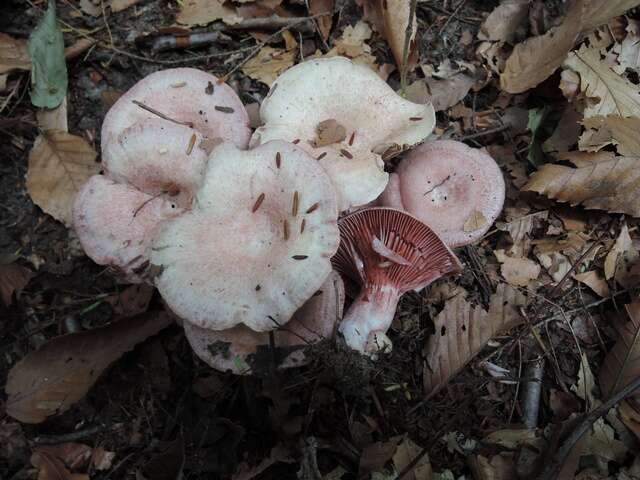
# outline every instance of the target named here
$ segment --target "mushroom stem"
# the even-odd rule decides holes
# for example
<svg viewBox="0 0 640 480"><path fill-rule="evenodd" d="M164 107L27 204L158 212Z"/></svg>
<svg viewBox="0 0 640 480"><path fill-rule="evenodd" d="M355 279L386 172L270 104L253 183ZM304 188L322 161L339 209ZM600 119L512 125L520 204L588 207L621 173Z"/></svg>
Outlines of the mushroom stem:
<svg viewBox="0 0 640 480"><path fill-rule="evenodd" d="M352 304L342 321L339 328L348 346L364 354L372 355L382 351L390 351L393 345L385 333L389 328L393 320L398 302L401 295L399 290L388 284L376 284L370 283L365 285Z"/></svg>

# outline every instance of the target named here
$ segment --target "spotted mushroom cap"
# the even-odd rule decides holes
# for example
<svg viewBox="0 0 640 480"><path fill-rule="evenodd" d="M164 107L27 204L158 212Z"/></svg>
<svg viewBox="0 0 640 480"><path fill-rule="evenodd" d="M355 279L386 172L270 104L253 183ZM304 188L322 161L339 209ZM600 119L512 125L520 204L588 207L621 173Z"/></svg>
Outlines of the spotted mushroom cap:
<svg viewBox="0 0 640 480"><path fill-rule="evenodd" d="M330 257L336 252L339 242L335 193L329 178L317 161L295 145L281 141L272 141L248 151L242 151L228 143L217 146L210 156L204 182L196 197L193 210L165 223L154 244L151 261L161 272L156 278L156 285L168 305L178 316L201 327L220 330L243 324L256 331L272 330L285 323L323 283L331 270Z"/></svg>
<svg viewBox="0 0 640 480"><path fill-rule="evenodd" d="M76 196L73 206L73 222L74 228L87 255L98 264L112 266L121 273L129 281L137 283L142 281L146 278L150 264L149 257L152 239L162 221L178 216L183 210L169 199L162 197L155 197L141 192L127 185L117 183L103 175L95 175L87 181Z"/></svg>
<svg viewBox="0 0 640 480"><path fill-rule="evenodd" d="M294 142L318 159L330 176L337 190L340 211L364 204L374 199L385 189L388 177L384 170L382 157L390 151L396 152L423 141L431 132L436 122L432 105L414 104L397 95L377 74L367 67L358 65L343 57L309 60L287 70L276 81L261 106L260 112L264 125L256 130L251 140L252 146L274 139L281 139Z"/></svg>
<svg viewBox="0 0 640 480"><path fill-rule="evenodd" d="M251 134L248 115L241 101L232 88L223 83L218 83L218 78L201 70L190 68L176 68L159 71L145 77L120 97L107 113L102 128L102 141L104 146L125 129L144 120L151 118L161 118L158 113L183 124L190 124L203 136L211 139L218 138L232 142L240 148L246 148ZM173 123L165 118L164 122Z"/></svg>
<svg viewBox="0 0 640 480"><path fill-rule="evenodd" d="M272 360L275 356L277 368L284 369L303 365L307 360L304 352L304 348L326 338L331 338L342 315L344 300L344 285L339 275L332 271L319 290L297 310L289 322L281 328L272 331L275 350L271 349L270 333L264 332L256 332L243 325L220 331L202 328L188 322L183 322L186 336L194 351L205 363L220 371L230 371L236 374L253 374L268 373Z"/></svg>
<svg viewBox="0 0 640 480"><path fill-rule="evenodd" d="M472 148L460 142L448 140L441 140L423 144L412 150L400 164L396 171L398 179L391 182L381 198L384 205L402 208L430 226L451 248L472 243L478 240L487 232L502 210L505 197L505 183L500 169L491 156L481 150Z"/></svg>
<svg viewBox="0 0 640 480"><path fill-rule="evenodd" d="M411 290L419 290L444 275L458 272L463 268L456 256L431 228L408 213L391 208L374 207L356 211L341 218L339 223L341 238L340 246L332 261L336 270L360 285L388 285L400 294Z"/></svg>
<svg viewBox="0 0 640 480"><path fill-rule="evenodd" d="M203 138L200 133L188 127L157 118L149 118L130 126L107 142L103 142L103 165L108 176L118 182L128 184L149 195L167 194L182 207L188 208L203 179L208 154L201 146Z"/></svg>

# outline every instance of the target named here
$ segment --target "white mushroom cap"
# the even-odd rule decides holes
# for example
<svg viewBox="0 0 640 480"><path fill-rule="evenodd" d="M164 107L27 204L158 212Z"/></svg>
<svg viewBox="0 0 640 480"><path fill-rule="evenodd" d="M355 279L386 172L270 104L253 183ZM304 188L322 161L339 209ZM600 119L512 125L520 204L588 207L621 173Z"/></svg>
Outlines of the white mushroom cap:
<svg viewBox="0 0 640 480"><path fill-rule="evenodd" d="M343 57L333 57L306 61L286 71L276 81L262 104L260 112L265 125L256 130L251 141L252 146L274 139L299 141L299 145L317 158L330 175L338 193L339 209L343 211L351 207L362 205L376 198L385 189L387 178L380 154L390 149L400 150L421 142L431 133L435 124L435 115L432 105L413 104L398 95L368 67L358 65ZM331 120L344 130L344 138L340 135L335 137L335 141L316 149L319 125Z"/></svg>
<svg viewBox="0 0 640 480"><path fill-rule="evenodd" d="M149 118L127 128L107 142L103 142L103 154L102 161L107 175L120 183L128 183L141 191L152 195L165 194L182 207L188 208L203 179L208 154L199 146L203 139L202 135L193 129L158 118Z"/></svg>
<svg viewBox="0 0 640 480"><path fill-rule="evenodd" d="M335 192L329 178L316 160L290 142L272 141L250 151L237 150L232 144L222 144L215 148L210 157L204 182L196 197L193 210L165 223L155 242L151 261L162 269L156 280L156 285L168 305L178 316L201 327L221 330L243 324L256 331L272 330L287 322L293 314L322 284L331 270L330 258L338 248L339 238Z"/></svg>
<svg viewBox="0 0 640 480"><path fill-rule="evenodd" d="M273 331L273 339L275 350L271 349L270 332L255 332L242 324L227 330L217 331L200 327L188 322L184 322L185 334L194 351L205 363L220 371L230 371L237 374L269 373L271 362L275 358L277 368L282 369L300 366L306 363L304 348L326 338L331 338L337 324L342 317L344 301L344 285L339 275L332 271L319 290L297 310L289 322L281 328Z"/></svg>
<svg viewBox="0 0 640 480"><path fill-rule="evenodd" d="M471 148L460 142L448 140L441 140L423 144L412 150L400 164L396 170L397 176L390 183L380 199L384 205L403 209L429 225L448 246L455 247L472 243L478 240L487 232L502 210L505 197L505 183L500 169L491 156L481 150Z"/></svg>
<svg viewBox="0 0 640 480"><path fill-rule="evenodd" d="M191 123L200 134L208 138L221 138L225 141L230 141L240 148L246 148L251 134L248 115L241 101L232 88L223 83L218 83L218 78L201 70L190 68L176 68L156 72L143 78L123 95L118 100L107 113L102 128L102 137L103 147L125 129L145 119L161 117L133 102L138 102L178 122Z"/></svg>
<svg viewBox="0 0 640 480"><path fill-rule="evenodd" d="M98 264L113 266L122 272L130 282L142 282L147 272L151 242L160 222L178 215L184 211L173 202L161 197L152 197L129 186L116 183L103 175L95 175L88 180L76 196L73 207L73 218L74 228L87 255Z"/></svg>

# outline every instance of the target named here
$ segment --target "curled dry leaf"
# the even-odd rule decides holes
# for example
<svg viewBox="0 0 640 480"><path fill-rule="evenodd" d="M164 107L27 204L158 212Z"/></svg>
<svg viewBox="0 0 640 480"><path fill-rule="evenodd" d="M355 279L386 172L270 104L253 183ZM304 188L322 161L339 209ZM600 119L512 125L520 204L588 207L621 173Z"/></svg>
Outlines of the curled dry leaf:
<svg viewBox="0 0 640 480"><path fill-rule="evenodd" d="M605 279L596 271L589 271L578 274L573 275L573 278L579 282L587 286L597 294L601 297L606 298L610 296L610 292L609 287Z"/></svg>
<svg viewBox="0 0 640 480"><path fill-rule="evenodd" d="M588 103L584 111L585 118L601 115L618 115L623 117L640 116L640 93L637 86L617 74L602 60L599 49L583 47L579 50L569 53L563 66L570 68L580 75L580 89L594 102Z"/></svg>
<svg viewBox="0 0 640 480"><path fill-rule="evenodd" d="M271 87L278 76L294 64L296 52L277 49L267 46L261 49L259 53L242 67L242 72L254 79L262 82Z"/></svg>
<svg viewBox="0 0 640 480"><path fill-rule="evenodd" d="M171 324L172 318L164 312L153 312L134 317L93 330L70 334L52 339L38 350L30 353L10 370L5 389L8 396L6 407L7 414L24 423L40 423L49 416L66 411L72 405L83 397L106 368L117 359L136 345Z"/></svg>
<svg viewBox="0 0 640 480"><path fill-rule="evenodd" d="M346 56L355 63L367 66L376 71L378 70L376 59L371 52L371 47L365 42L372 37L372 31L368 24L362 21L358 21L355 26L347 26L344 30L342 36L338 39L334 41L334 47L323 57Z"/></svg>
<svg viewBox="0 0 640 480"><path fill-rule="evenodd" d="M616 157L611 160L607 160L591 165L575 168L560 165L546 164L533 174L522 190L536 192L561 202L568 202L574 206L580 204L589 209L599 209L614 213L624 213L634 216L640 216L640 202L636 201L640 193L640 171L637 158L629 157Z"/></svg>
<svg viewBox="0 0 640 480"><path fill-rule="evenodd" d="M629 318L626 322L623 318L617 318L614 324L618 334L618 340L605 358L599 373L599 381L603 396L607 398L619 391L640 375L640 302L636 301L625 306ZM640 393L636 392L634 398L640 398Z"/></svg>
<svg viewBox="0 0 640 480"><path fill-rule="evenodd" d="M458 73L447 79L440 80L433 78L427 78L425 81L428 91L428 95L424 101L418 103L427 103L431 102L435 111L440 111L445 110L463 100L475 83L475 79L471 76L464 73Z"/></svg>
<svg viewBox="0 0 640 480"><path fill-rule="evenodd" d="M311 16L315 16L326 13L329 13L328 15L318 16L315 20L323 39L327 40L331 31L332 23L332 16L330 13L333 12L334 6L334 0L309 0L309 13Z"/></svg>
<svg viewBox="0 0 640 480"><path fill-rule="evenodd" d="M501 282L495 294L491 296L489 310L485 311L479 306L473 306L460 295L448 301L443 309L434 320L436 332L426 341L425 352L428 365L424 367L423 379L425 396L430 397L436 393L476 355L494 335L522 323L522 318L516 309L526 304L526 297L519 291Z"/></svg>
<svg viewBox="0 0 640 480"><path fill-rule="evenodd" d="M186 0L181 3L181 8L176 19L178 23L189 26L206 25L215 21L220 20L229 25L234 25L240 23L243 19L237 14L235 9L224 5L224 0Z"/></svg>
<svg viewBox="0 0 640 480"><path fill-rule="evenodd" d="M524 19L526 18L529 12L529 0L506 0L495 8L484 21L478 33L478 38L482 40L506 42L512 42L515 33Z"/></svg>
<svg viewBox="0 0 640 480"><path fill-rule="evenodd" d="M71 207L75 195L88 178L100 172L100 165L94 161L97 155L92 146L82 138L64 132L52 131L43 133L37 138L30 153L26 183L27 189L34 203L47 213L68 226L72 224Z"/></svg>
<svg viewBox="0 0 640 480"><path fill-rule="evenodd" d="M561 66L567 54L571 50L581 30L581 15L580 8L576 7L568 12L563 21L559 26L551 28L546 34L530 38L523 42L516 45L513 51L507 60L503 71L500 76L500 84L502 89L510 93L521 93L534 87L549 77L557 68Z"/></svg>
<svg viewBox="0 0 640 480"><path fill-rule="evenodd" d="M316 138L313 143L316 148L317 148L341 142L346 138L346 130L344 126L339 123L334 119L329 119L319 123L316 128Z"/></svg>
<svg viewBox="0 0 640 480"><path fill-rule="evenodd" d="M404 46L407 29L409 25L410 8L411 0L379 0L375 3L380 7L382 21L383 33L392 52L398 67L402 68L403 64ZM416 15L414 15L411 28L411 35L409 40L408 55L408 66L415 65L417 58L417 46L415 40L418 26Z"/></svg>
<svg viewBox="0 0 640 480"><path fill-rule="evenodd" d="M29 269L15 263L11 263L7 264L0 264L0 299L5 306L11 306L14 292L19 293L27 285L33 274Z"/></svg>

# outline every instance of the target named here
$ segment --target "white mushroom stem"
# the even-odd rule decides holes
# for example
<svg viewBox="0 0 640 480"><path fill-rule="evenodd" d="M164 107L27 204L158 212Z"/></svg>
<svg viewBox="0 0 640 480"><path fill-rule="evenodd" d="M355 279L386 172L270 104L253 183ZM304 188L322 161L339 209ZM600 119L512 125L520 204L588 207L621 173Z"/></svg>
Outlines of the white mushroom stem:
<svg viewBox="0 0 640 480"><path fill-rule="evenodd" d="M379 352L390 351L392 347L392 343L385 333L391 325L401 293L398 289L388 284L366 284L352 304L342 321L339 328L348 346L364 354L373 355Z"/></svg>

